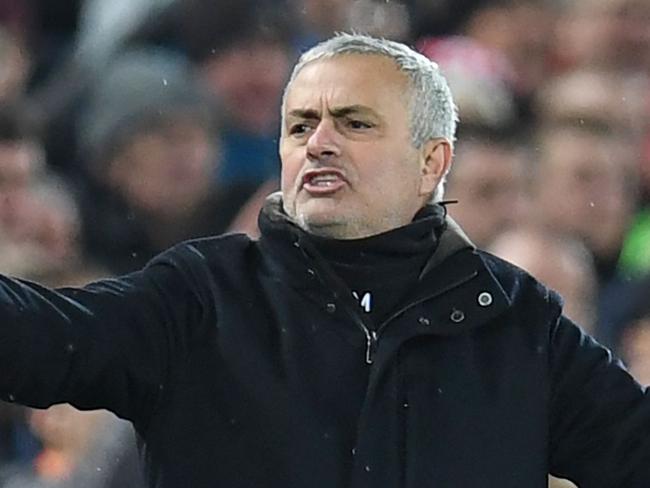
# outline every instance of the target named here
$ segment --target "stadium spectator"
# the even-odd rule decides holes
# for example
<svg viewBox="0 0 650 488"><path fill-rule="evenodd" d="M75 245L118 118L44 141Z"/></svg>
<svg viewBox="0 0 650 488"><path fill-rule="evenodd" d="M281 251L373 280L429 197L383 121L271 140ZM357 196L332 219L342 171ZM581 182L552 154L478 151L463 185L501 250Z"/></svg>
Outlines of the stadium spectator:
<svg viewBox="0 0 650 488"><path fill-rule="evenodd" d="M594 255L600 289L616 276L618 261L624 236L629 226L636 204L636 194L633 183L635 179L633 154L623 138L605 128L585 126L555 126L542 130L539 136L539 156L531 179L535 213L538 219L550 228L567 233L581 239Z"/></svg>
<svg viewBox="0 0 650 488"><path fill-rule="evenodd" d="M219 4L206 0L192 0L183 4L181 31L187 52L196 64L199 79L218 102L223 121L221 136L223 159L217 176L222 183L259 185L279 175L279 159L277 154L278 116L282 92L294 55L292 44L296 27L288 10L274 2L245 0L226 10Z"/></svg>
<svg viewBox="0 0 650 488"><path fill-rule="evenodd" d="M461 121L461 128L470 127L488 129L494 132L504 132L513 129L519 122L515 91L515 73L514 68L504 54L498 50L484 45L466 36L449 36L441 38L427 37L420 39L417 43L418 50L439 65L448 79L457 104Z"/></svg>
<svg viewBox="0 0 650 488"><path fill-rule="evenodd" d="M67 404L59 404L44 410L31 410L29 416L29 424L41 443L42 447L30 466L18 465L10 465L0 470L0 485L4 488L142 488L144 484L138 464L133 432L128 423L119 420L107 411L98 410L87 412L80 411Z"/></svg>
<svg viewBox="0 0 650 488"><path fill-rule="evenodd" d="M554 40L554 56L559 69L564 70L580 67L594 67L623 73L629 76L636 73L650 75L650 34L648 28L650 21L650 3L645 0L573 0L566 3L558 21L556 35L548 37Z"/></svg>
<svg viewBox="0 0 650 488"><path fill-rule="evenodd" d="M221 186L214 181L215 163L220 160L217 128L209 103L194 83L184 63L167 53L139 50L125 54L114 62L109 75L97 86L91 106L81 126L82 146L93 163L94 185L86 194L84 207L84 240L88 253L114 272L124 272L141 266L158 252L179 241L225 231L241 205L254 190L252 186L243 185Z"/></svg>
<svg viewBox="0 0 650 488"><path fill-rule="evenodd" d="M519 106L519 115L522 121L530 122L530 100L535 91L549 76L551 67L549 63L553 37L548 34L553 31L557 17L557 10L549 0L498 0L482 2L469 15L463 28L463 33L488 48L497 50L503 54L513 68L514 77L513 85Z"/></svg>
<svg viewBox="0 0 650 488"><path fill-rule="evenodd" d="M454 168L448 176L446 199L459 201L449 206L449 212L462 226L472 240L479 246L488 246L496 236L508 229L523 222L528 212L528 205L526 191L527 165L525 149L512 143L502 142L482 136L473 137L468 135L459 141L455 150Z"/></svg>

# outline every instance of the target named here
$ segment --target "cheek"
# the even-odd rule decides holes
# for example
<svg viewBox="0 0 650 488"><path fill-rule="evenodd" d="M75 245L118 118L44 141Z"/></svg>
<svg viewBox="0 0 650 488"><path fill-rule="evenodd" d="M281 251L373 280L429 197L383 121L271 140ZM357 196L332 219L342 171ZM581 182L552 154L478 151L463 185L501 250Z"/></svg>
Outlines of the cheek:
<svg viewBox="0 0 650 488"><path fill-rule="evenodd" d="M296 179L300 171L302 158L300 158L296 151L282 150L280 155L282 163L281 178L281 190L285 195L295 189L296 183Z"/></svg>
<svg viewBox="0 0 650 488"><path fill-rule="evenodd" d="M404 192L417 192L423 175L416 160L412 158L403 157L395 162L391 162L391 168L382 174L378 174L380 184L387 190L391 187L395 187L396 191L404 194ZM388 177L389 171L392 176Z"/></svg>

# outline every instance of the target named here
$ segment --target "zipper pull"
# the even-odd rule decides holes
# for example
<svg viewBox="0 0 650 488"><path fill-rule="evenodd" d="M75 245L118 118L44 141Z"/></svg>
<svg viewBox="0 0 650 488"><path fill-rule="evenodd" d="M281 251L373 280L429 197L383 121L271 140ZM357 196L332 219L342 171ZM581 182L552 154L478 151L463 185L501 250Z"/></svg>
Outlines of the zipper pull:
<svg viewBox="0 0 650 488"><path fill-rule="evenodd" d="M373 364L374 357L378 340L378 336L375 330L370 331L366 330L366 363L370 365Z"/></svg>

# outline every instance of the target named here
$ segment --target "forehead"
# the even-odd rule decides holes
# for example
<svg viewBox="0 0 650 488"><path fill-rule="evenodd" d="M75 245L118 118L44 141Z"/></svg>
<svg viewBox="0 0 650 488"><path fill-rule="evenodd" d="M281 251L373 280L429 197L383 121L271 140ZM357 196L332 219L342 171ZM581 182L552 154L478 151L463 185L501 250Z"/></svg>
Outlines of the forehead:
<svg viewBox="0 0 650 488"><path fill-rule="evenodd" d="M314 108L314 104L326 103L340 105L366 105L374 108L382 106L389 110L393 108L404 107L408 83L408 77L400 71L393 60L385 56L358 54L342 54L329 58L316 60L305 65L296 76L287 89L286 103L287 109L296 108Z"/></svg>

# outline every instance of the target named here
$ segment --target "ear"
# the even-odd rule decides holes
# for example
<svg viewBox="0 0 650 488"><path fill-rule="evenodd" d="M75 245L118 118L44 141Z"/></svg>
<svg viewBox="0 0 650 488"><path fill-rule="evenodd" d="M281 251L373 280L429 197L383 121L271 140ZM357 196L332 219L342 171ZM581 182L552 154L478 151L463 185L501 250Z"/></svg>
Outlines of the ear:
<svg viewBox="0 0 650 488"><path fill-rule="evenodd" d="M421 176L419 196L431 195L447 173L451 165L452 159L452 148L450 143L447 139L441 138L436 138L426 142L422 148L420 164L421 166Z"/></svg>

